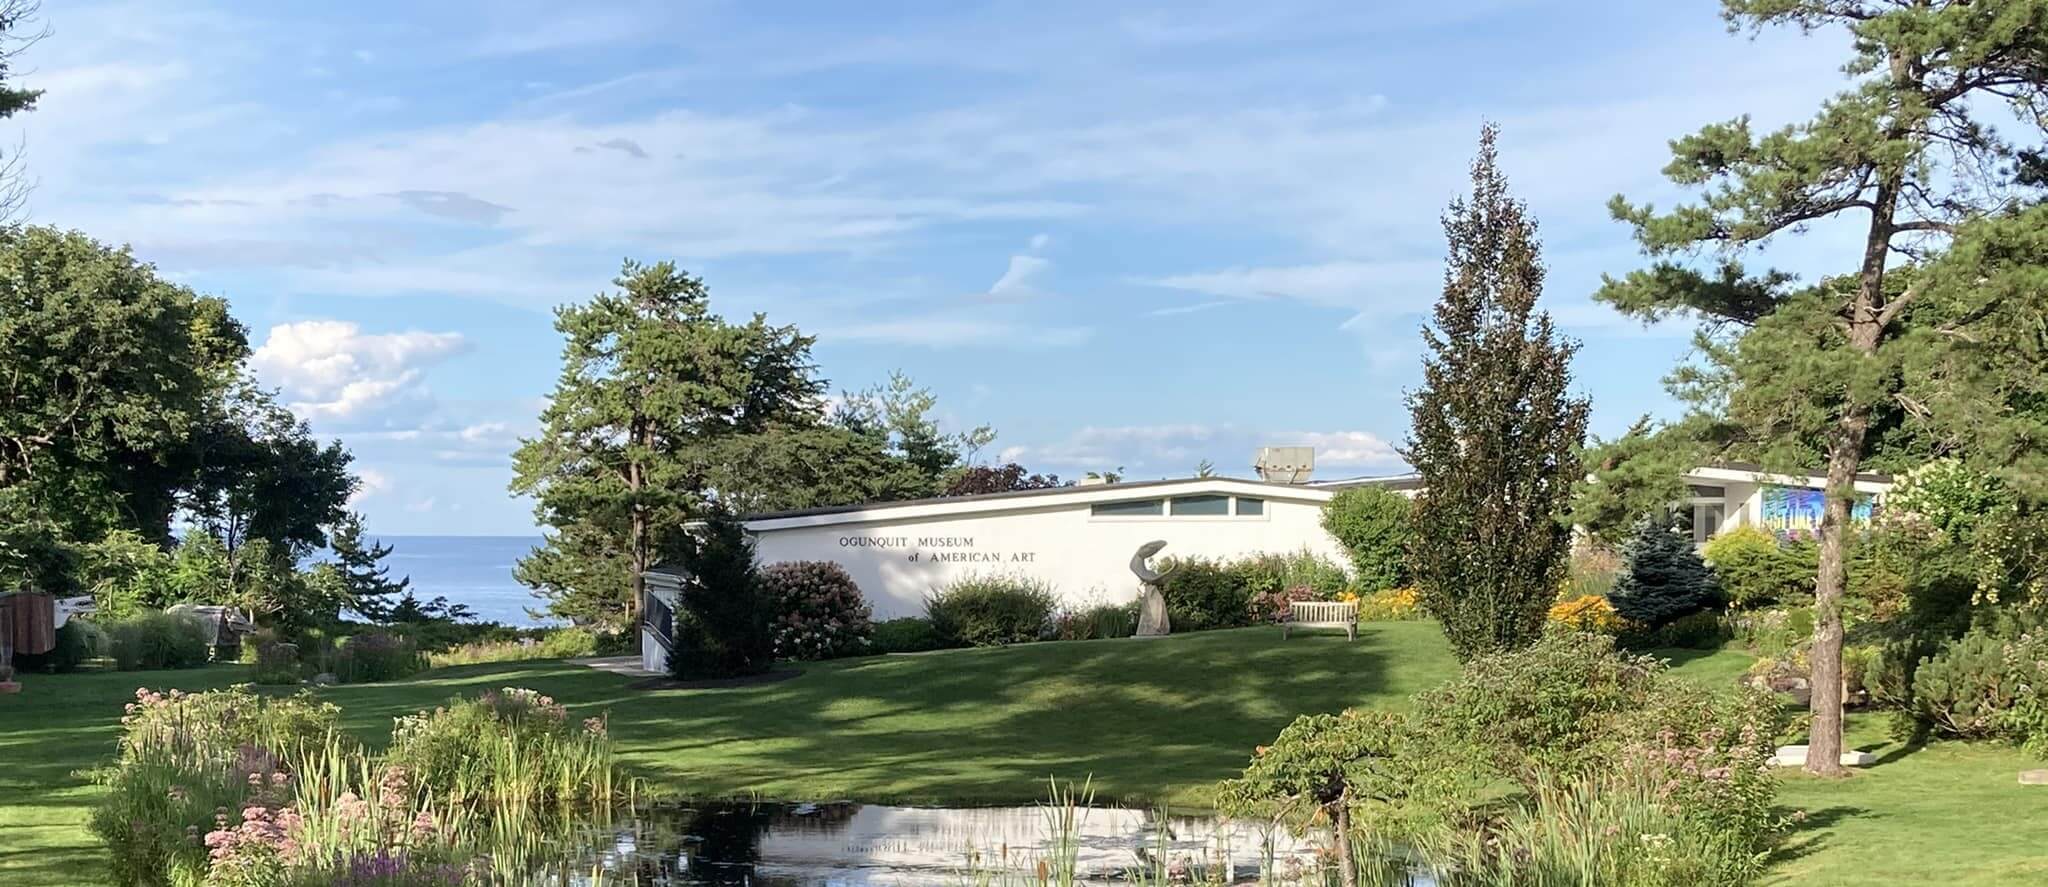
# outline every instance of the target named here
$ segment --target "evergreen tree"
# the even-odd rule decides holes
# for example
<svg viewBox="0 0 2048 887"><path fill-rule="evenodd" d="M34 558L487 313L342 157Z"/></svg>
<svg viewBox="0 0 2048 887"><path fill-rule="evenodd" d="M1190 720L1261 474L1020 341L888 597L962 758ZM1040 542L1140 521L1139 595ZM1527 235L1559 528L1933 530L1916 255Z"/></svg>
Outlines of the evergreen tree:
<svg viewBox="0 0 2048 887"><path fill-rule="evenodd" d="M1811 750L1807 770L1840 776L1842 612L1854 477L1898 429L1917 423L1945 424L1962 414L2005 425L2011 400L1988 394L1976 372L1950 373L1938 356L1956 351L1941 340L1962 337L2007 306L1983 305L1985 313L1935 311L1944 320L1916 325L1915 305L1933 300L1926 275L1892 273L1894 256L1926 256L1977 217L2024 204L2040 183L2042 108L2048 105L2048 17L2038 0L1723 0L1724 16L1736 27L1792 26L1808 32L1849 32L1851 88L1827 100L1809 121L1758 136L1746 118L1710 125L1675 142L1666 174L1674 183L1703 190L1698 202L1660 213L1617 196L1610 205L1656 263L1604 284L1599 298L1647 321L1681 314L1709 321L1700 339L1710 365L1681 369L1674 381L1749 434L1729 447L1776 470L1802 473L1824 463L1826 484L1816 581ZM1846 218L1859 235L1857 250L1840 256L1848 274L1797 290L1780 271L1749 275L1740 254L1779 235ZM2035 143L2016 143L1981 118L2000 104L2017 113L2016 131ZM1709 249L1719 252L1719 264L1703 270L1684 261ZM1940 380L1924 399L1904 389ZM2038 304L2038 288L2024 298Z"/></svg>
<svg viewBox="0 0 2048 887"><path fill-rule="evenodd" d="M381 563L394 549L381 541L365 541L362 514L350 511L329 530L329 549L333 554L336 577L346 598L344 607L370 621L386 621L390 619L394 596L408 593L410 578L389 579L390 567Z"/></svg>
<svg viewBox="0 0 2048 887"><path fill-rule="evenodd" d="M1435 309L1433 326L1425 329L1424 385L1408 397L1413 427L1403 454L1421 477L1423 492L1417 497L1410 565L1425 608L1441 622L1460 658L1524 645L1537 637L1566 569L1571 533L1562 519L1581 473L1579 457L1590 405L1569 395L1570 362L1577 345L1559 338L1547 313L1536 311L1544 276L1534 224L1521 202L1511 198L1496 159L1496 127L1485 127L1472 171L1473 194L1453 202L1442 221L1450 247L1443 294Z"/></svg>
<svg viewBox="0 0 2048 887"><path fill-rule="evenodd" d="M1618 616L1651 628L1661 627L1677 619L1719 605L1721 598L1717 580L1693 546L1689 535L1670 521L1645 518L1638 521L1624 549L1626 564L1608 597Z"/></svg>
<svg viewBox="0 0 2048 887"><path fill-rule="evenodd" d="M676 546L686 523L709 512L718 494L709 477L739 452L734 439L821 423L824 386L815 376L809 352L813 340L790 327L770 326L761 314L744 324L731 324L712 313L703 281L665 262L645 266L628 260L615 283L619 291L597 295L589 303L558 308L555 327L565 336L562 370L537 437L522 442L514 457L513 493L534 496L539 521L558 530L514 575L551 599L556 614L629 625L637 618L646 572L662 550Z"/></svg>
<svg viewBox="0 0 2048 887"><path fill-rule="evenodd" d="M677 560L687 573L675 613L674 645L669 657L671 673L681 679L732 677L763 672L772 665L774 634L770 607L756 569L752 544L742 526L734 520L716 517L682 540Z"/></svg>

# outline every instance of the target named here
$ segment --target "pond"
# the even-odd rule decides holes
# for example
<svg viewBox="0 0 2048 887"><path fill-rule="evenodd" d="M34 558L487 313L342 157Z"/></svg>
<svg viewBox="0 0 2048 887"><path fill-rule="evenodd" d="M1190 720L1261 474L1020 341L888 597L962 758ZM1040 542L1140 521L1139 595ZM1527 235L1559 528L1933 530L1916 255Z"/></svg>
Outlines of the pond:
<svg viewBox="0 0 2048 887"><path fill-rule="evenodd" d="M1202 882L1256 883L1269 870L1282 881L1314 865L1315 845L1277 830L1201 817L1162 816L1152 811L1111 808L1008 807L937 808L828 803L824 804L700 804L644 811L586 830L557 856L570 857L567 872L604 871L604 882L661 885L922 885L1037 884L1041 861L1053 871L1064 854L1073 860L1079 880L1091 883L1150 882L1193 875ZM1070 814L1072 827L1060 824Z"/></svg>

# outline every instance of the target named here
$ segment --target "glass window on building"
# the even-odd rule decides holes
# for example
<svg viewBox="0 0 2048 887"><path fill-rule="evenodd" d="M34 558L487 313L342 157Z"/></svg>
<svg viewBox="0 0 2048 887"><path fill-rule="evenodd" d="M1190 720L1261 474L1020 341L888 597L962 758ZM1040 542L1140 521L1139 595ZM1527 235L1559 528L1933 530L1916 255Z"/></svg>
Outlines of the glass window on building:
<svg viewBox="0 0 2048 887"><path fill-rule="evenodd" d="M1199 495L1193 496L1177 497L1171 500L1170 514L1174 516L1227 516L1230 512L1230 497L1221 495Z"/></svg>
<svg viewBox="0 0 2048 887"><path fill-rule="evenodd" d="M1704 543L1719 532L1725 516L1725 506L1721 504L1695 504L1693 508L1693 516L1691 527L1693 542Z"/></svg>
<svg viewBox="0 0 2048 887"><path fill-rule="evenodd" d="M1098 503L1091 507L1092 516L1158 516L1162 514L1163 502L1157 499Z"/></svg>
<svg viewBox="0 0 2048 887"><path fill-rule="evenodd" d="M1237 497L1236 502L1236 514L1240 516L1260 516L1264 514L1264 507L1265 501L1262 499L1246 497Z"/></svg>

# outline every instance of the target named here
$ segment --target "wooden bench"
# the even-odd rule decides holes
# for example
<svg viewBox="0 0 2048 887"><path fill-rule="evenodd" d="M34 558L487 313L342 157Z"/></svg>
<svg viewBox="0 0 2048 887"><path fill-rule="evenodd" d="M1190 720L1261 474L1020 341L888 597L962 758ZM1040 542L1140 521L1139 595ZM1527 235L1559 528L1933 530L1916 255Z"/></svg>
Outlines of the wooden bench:
<svg viewBox="0 0 2048 887"><path fill-rule="evenodd" d="M1298 601L1289 604L1290 618L1282 622L1283 640L1288 639L1293 628L1342 628L1350 641L1356 639L1358 616L1358 602L1328 601Z"/></svg>

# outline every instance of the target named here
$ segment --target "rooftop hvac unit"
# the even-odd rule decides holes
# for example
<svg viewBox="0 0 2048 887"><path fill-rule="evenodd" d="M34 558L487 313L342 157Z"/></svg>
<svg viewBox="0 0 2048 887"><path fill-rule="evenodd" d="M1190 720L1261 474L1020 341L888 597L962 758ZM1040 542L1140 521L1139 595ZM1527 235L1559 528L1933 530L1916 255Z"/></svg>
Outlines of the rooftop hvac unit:
<svg viewBox="0 0 2048 887"><path fill-rule="evenodd" d="M1262 447L1257 454L1254 466L1261 479L1270 482L1296 484L1307 483L1314 469L1314 447L1295 446L1291 447Z"/></svg>

